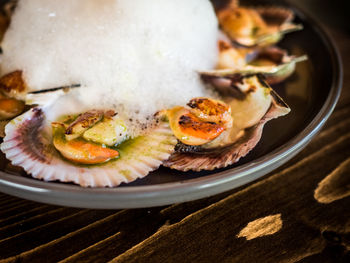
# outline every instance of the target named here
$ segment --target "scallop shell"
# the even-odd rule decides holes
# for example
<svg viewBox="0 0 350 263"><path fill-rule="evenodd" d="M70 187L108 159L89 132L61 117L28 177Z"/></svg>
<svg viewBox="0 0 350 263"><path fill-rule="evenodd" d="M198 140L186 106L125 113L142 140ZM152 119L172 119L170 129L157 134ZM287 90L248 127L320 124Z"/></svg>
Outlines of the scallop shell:
<svg viewBox="0 0 350 263"><path fill-rule="evenodd" d="M265 123L272 119L288 114L290 109L278 95L272 89L270 94L271 94L272 101L269 109L259 122L252 127L245 129L244 135L232 144L222 147L204 150L191 147L181 147L177 146L177 150L180 150L171 155L169 159L163 163L164 166L181 171L185 171L194 170L192 171L211 170L226 167L237 162L241 158L248 154L257 144L260 140Z"/></svg>
<svg viewBox="0 0 350 263"><path fill-rule="evenodd" d="M65 95L73 90L74 89L79 88L82 86L79 84L73 84L73 85L61 87L58 87L50 89L36 91L32 91L25 94L24 97L25 103L28 105L36 105L40 106L47 107L53 103L60 97Z"/></svg>
<svg viewBox="0 0 350 263"><path fill-rule="evenodd" d="M292 10L283 7L265 6L256 8L255 8L261 16L268 26L279 28L276 32L270 35L266 35L258 38L253 45L264 45L267 41L271 41L271 37L272 38L276 39L268 44L274 44L280 41L283 37L285 35L292 32L299 31L303 29L303 25L299 24L295 24L292 22L295 16Z"/></svg>
<svg viewBox="0 0 350 263"><path fill-rule="evenodd" d="M240 46L249 47L260 46L264 46L274 44L281 40L285 34L303 29L303 25L292 23L294 17L294 13L289 9L283 7L267 6L261 7L245 7L243 8L254 9L258 13L269 29L270 32L253 37L245 37L235 38L231 40ZM231 0L227 6L217 11L219 19L221 14L222 17L229 16L231 12L240 7L239 1L235 0Z"/></svg>
<svg viewBox="0 0 350 263"><path fill-rule="evenodd" d="M257 57L261 55L276 65L260 66L250 65L248 60L247 62L248 64L241 68L237 69L220 69L198 72L204 77L214 77L221 78L230 77L237 74L245 75L254 74L258 74L260 73L265 75L267 83L271 85L276 84L281 82L291 75L295 70L295 64L307 60L307 56L305 55L297 57L295 56L289 56L285 51L280 49L276 47L269 47L255 51L253 57Z"/></svg>
<svg viewBox="0 0 350 263"><path fill-rule="evenodd" d="M10 99L17 100L17 107L13 108L12 110L8 108L4 109L0 107L0 117L1 121L0 126L0 136L1 138L5 136L5 126L9 120L21 114L27 110L33 105L38 105L47 107L57 100L60 97L66 94L72 90L72 89L80 87L80 85L76 84L64 87L58 87L50 89L35 91L29 91L28 93L27 87L22 77L22 71L15 71L0 78L0 99ZM24 105L23 109L20 107L22 102Z"/></svg>
<svg viewBox="0 0 350 263"><path fill-rule="evenodd" d="M13 120L6 126L5 131L6 135L1 145L1 149L12 163L14 165L23 167L26 172L35 178L47 181L52 181L71 182L86 187L112 187L120 185L122 183L128 183L145 176L150 172L158 168L173 152L177 142L166 122L161 122L148 134L122 144L118 150L121 157L103 164L87 166L77 165L63 159L53 146L51 140L51 131L50 124L45 121L45 113L43 109L39 107L35 107Z"/></svg>

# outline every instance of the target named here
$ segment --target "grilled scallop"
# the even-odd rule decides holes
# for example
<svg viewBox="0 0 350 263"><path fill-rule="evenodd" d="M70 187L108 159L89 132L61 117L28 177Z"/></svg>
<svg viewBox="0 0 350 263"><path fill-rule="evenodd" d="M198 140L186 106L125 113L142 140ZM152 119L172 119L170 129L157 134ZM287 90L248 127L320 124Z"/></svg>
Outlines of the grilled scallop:
<svg viewBox="0 0 350 263"><path fill-rule="evenodd" d="M303 29L301 25L297 25L292 23L294 15L290 10L284 8L272 7L251 8L239 6L237 0L232 0L226 8L218 10L217 15L221 28L234 42L242 46L248 47L259 46L266 46L274 44L281 40L283 36L287 33Z"/></svg>
<svg viewBox="0 0 350 263"><path fill-rule="evenodd" d="M12 164L23 167L26 172L35 178L50 181L71 182L86 187L111 187L130 182L143 177L160 166L164 160L168 159L177 142L167 122L161 121L146 133L135 138L129 138L122 133L120 127L120 120L116 120L113 128L109 122L110 116L106 117L108 111L104 111L102 119L93 126L90 122L88 128L82 132L82 125L77 125L78 121L74 122L77 118L60 117L54 122L48 119L48 113L53 107L41 107L37 106L11 121L6 127L5 131L6 135L1 145L1 149ZM79 128L75 130L80 136L66 138L67 129L71 130L70 124ZM96 128L98 124L109 126L102 129L101 126ZM104 144L99 140L104 137ZM97 133L103 129L104 134Z"/></svg>
<svg viewBox="0 0 350 263"><path fill-rule="evenodd" d="M188 108L179 106L165 112L169 120L170 126L174 134L179 141L187 145L197 146L208 143L219 136L223 131L232 126L232 120L230 107L224 103L220 101L208 98L193 98L188 104Z"/></svg>
<svg viewBox="0 0 350 263"><path fill-rule="evenodd" d="M277 94L274 90L268 86L261 76L257 75L250 75L246 76L235 76L230 81L231 85L225 87L221 86L221 92L225 91L226 98L226 102L231 108L231 116L233 120L233 125L220 134L221 135L209 142L196 147L182 143L178 144L176 148L177 150L163 165L175 169L183 171L194 170L192 171L211 170L218 168L223 168L236 162L250 152L260 140L265 123L270 120L288 114L290 109Z"/></svg>
<svg viewBox="0 0 350 263"><path fill-rule="evenodd" d="M270 84L276 84L282 82L294 72L296 63L307 60L307 56L302 56L298 57L294 56L289 56L286 51L274 46L253 49L251 48L239 48L235 47L228 42L221 40L219 42L219 52L217 68L213 70L199 72L203 76L226 77L239 74L256 74L261 73L266 77L266 81Z"/></svg>

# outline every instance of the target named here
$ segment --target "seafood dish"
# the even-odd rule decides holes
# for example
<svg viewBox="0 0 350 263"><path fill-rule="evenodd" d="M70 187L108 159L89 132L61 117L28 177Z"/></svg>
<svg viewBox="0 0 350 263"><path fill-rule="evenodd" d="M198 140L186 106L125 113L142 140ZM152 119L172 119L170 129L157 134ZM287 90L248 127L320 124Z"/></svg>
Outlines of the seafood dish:
<svg viewBox="0 0 350 263"><path fill-rule="evenodd" d="M276 7L242 7L238 1L232 0L224 7L215 8L209 0L178 1L168 0L105 0L101 1L89 0L64 1L46 0L20 0L8 2L4 8L1 20L0 93L0 119L4 129L1 150L13 165L23 168L26 173L37 179L76 184L85 187L115 187L144 177L161 166L182 171L214 170L232 165L248 154L258 143L262 135L264 125L271 120L288 114L291 109L271 86L284 81L293 74L297 63L305 60L307 56L295 57L276 45L285 34L302 29L302 25L294 24L292 10Z"/></svg>

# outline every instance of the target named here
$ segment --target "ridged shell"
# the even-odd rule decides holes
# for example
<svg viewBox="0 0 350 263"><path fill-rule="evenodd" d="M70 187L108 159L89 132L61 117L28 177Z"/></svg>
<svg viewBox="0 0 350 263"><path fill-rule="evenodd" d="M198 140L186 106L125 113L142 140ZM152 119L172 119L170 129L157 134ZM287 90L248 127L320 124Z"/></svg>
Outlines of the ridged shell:
<svg viewBox="0 0 350 263"><path fill-rule="evenodd" d="M167 123L162 122L147 135L131 140L120 147L120 158L108 162L108 163L92 166L86 166L76 165L63 159L51 143L50 129L45 122L45 113L37 106L13 120L7 125L5 131L6 135L1 145L1 149L12 163L14 165L23 167L26 172L35 178L50 181L72 182L85 187L112 187L120 185L122 183L128 183L145 176L150 172L158 168L164 160L168 159L170 155L174 150L177 141L173 135Z"/></svg>
<svg viewBox="0 0 350 263"><path fill-rule="evenodd" d="M194 170L192 171L211 170L226 167L239 161L239 159L248 154L257 144L260 140L265 123L272 119L285 115L290 111L287 105L272 91L272 103L270 108L268 111L258 124L245 130L245 135L232 145L215 150L211 152L195 153L181 153L177 152L171 155L169 159L163 163L164 166L181 171L185 171Z"/></svg>

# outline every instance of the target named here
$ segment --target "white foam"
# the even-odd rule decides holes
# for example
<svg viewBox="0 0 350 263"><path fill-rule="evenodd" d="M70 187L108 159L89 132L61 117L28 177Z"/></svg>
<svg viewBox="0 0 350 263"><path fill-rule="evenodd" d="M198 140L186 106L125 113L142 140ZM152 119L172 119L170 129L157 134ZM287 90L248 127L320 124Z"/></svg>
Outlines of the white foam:
<svg viewBox="0 0 350 263"><path fill-rule="evenodd" d="M108 107L122 105L127 114L133 116L133 112L137 111L141 113L134 117L143 119L161 109L185 103L190 99L197 96L205 96L209 94L198 77L197 70L210 69L215 66L217 54L217 39L218 33L216 16L209 0L73 0L21 0L12 19L11 25L1 45L4 52L1 58L1 75L16 70L23 70L25 79L32 91L79 83L83 85L79 92L74 92L81 102L77 110L81 111L85 108Z"/></svg>

